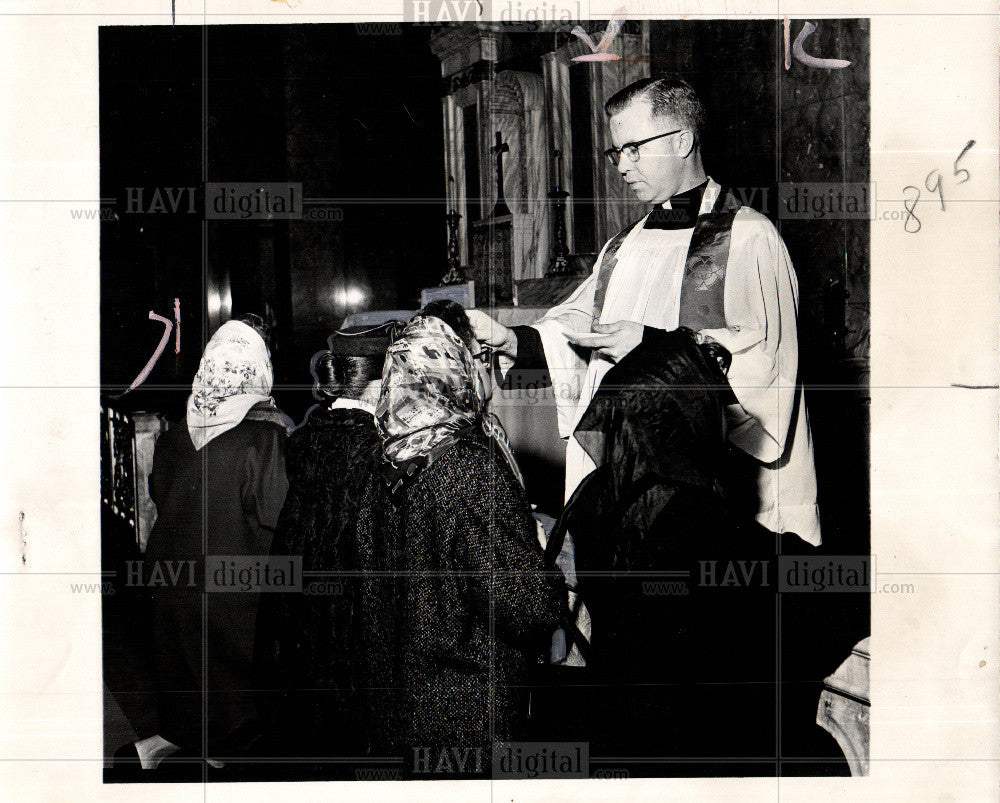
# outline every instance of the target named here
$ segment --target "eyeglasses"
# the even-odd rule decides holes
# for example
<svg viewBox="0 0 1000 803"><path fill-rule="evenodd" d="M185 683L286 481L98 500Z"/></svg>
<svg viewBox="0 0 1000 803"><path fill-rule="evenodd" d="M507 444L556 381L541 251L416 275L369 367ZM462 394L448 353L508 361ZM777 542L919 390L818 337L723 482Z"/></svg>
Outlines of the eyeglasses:
<svg viewBox="0 0 1000 803"><path fill-rule="evenodd" d="M655 140L678 133L685 129L678 129L673 131L658 135L638 141L625 143L619 148L610 148L604 151L605 155L612 164L617 167L620 161L622 154L626 155L631 162L638 162L640 154L639 148L643 145Z"/></svg>
<svg viewBox="0 0 1000 803"><path fill-rule="evenodd" d="M489 364L494 350L492 347L483 345L478 353L472 355L474 360L479 360L485 365Z"/></svg>

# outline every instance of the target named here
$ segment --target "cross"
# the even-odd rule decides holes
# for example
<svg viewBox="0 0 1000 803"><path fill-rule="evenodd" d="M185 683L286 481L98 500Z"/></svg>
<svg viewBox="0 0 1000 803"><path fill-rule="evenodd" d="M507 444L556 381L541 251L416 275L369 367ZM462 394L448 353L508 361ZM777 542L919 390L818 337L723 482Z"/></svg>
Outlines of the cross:
<svg viewBox="0 0 1000 803"><path fill-rule="evenodd" d="M509 152L509 148L507 144L502 141L502 136L500 131L497 131L495 135L495 140L496 144L491 148L491 153L497 155L497 166L498 172L501 168L501 163L502 157L499 155L506 152Z"/></svg>
<svg viewBox="0 0 1000 803"><path fill-rule="evenodd" d="M495 155L497 176L496 180L497 184L497 200L493 212L493 217L498 217L512 214L511 213L504 200L503 185L502 154L510 151L508 145L502 141L501 131L497 131L495 135L495 145L491 149L491 153Z"/></svg>

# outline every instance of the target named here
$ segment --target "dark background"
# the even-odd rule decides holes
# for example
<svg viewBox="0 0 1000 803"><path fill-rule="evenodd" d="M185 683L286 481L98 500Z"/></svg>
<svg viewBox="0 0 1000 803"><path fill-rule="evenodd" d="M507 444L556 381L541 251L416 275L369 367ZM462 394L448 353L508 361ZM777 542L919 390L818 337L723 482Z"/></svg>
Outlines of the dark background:
<svg viewBox="0 0 1000 803"><path fill-rule="evenodd" d="M835 70L814 69L794 61L786 72L781 21L658 22L650 31L651 75L677 71L696 87L709 115L704 157L708 174L729 186L768 188L768 206L752 204L775 222L788 248L799 282L800 380L804 385L814 441L824 544L814 558L870 552L868 351L870 264L868 220L777 220L777 182L869 182L870 175L869 21L812 19L817 29L803 44L809 54L852 61L850 68ZM779 594L777 617L782 636L782 723L779 734L783 776L824 774L837 765L808 758L838 755L832 739L801 714L816 698L822 677L841 662L855 642L870 633L870 600L865 594ZM802 22L793 20L790 38L794 41Z"/></svg>
<svg viewBox="0 0 1000 803"><path fill-rule="evenodd" d="M101 198L115 198L115 218L101 223L101 374L104 391L117 394L130 384L152 353L163 330L147 313L171 317L174 297L182 302L181 354L169 347L143 386L117 401L121 407L180 416L209 331L209 298L227 276L232 288L231 315L253 311L274 321L275 398L297 421L311 403L309 358L351 311L417 308L419 288L436 284L446 265L440 64L426 44L434 29L401 25L396 35L369 35L352 25L103 28L100 32ZM820 20L806 47L810 53L854 62L845 70L784 69L781 21L664 21L653 24L650 39L651 75L679 72L697 88L709 113L704 155L708 173L725 185L761 189L750 203L777 222L800 281L800 372L812 421L825 543L820 555L869 553L868 431L869 221L778 221L777 182L869 180L869 81L867 20ZM821 682L869 631L869 598L862 594L785 594L777 613L783 636L782 775L840 773L847 767L831 739L813 723ZM143 187L147 201L156 187L201 187L204 181L301 181L306 198L343 198L341 221L208 221L188 212L145 214L126 211L127 188ZM507 62L496 67L541 71L538 56L570 38L564 33L511 33ZM351 309L337 295L349 286L365 292L364 302Z"/></svg>
<svg viewBox="0 0 1000 803"><path fill-rule="evenodd" d="M132 409L152 409L179 416L183 401L170 385L186 396L208 336L205 319L209 296L227 274L232 288L232 316L253 311L275 322L274 360L277 401L297 419L313 399L284 386L310 385L309 360L349 313L366 309L416 308L420 288L438 283L446 258L442 173L443 155L440 104L440 65L427 46L428 29L403 28L399 37L360 36L353 25L102 28L101 33L101 198L115 198L118 218L102 227L102 384L112 393L128 386L153 352L163 328L147 319L149 309L170 318L174 296L182 301L182 348L176 359L169 349L142 387L128 395ZM331 204L342 214L342 221L201 221L201 188L204 182L301 182L306 198L352 199ZM156 187L198 187L197 214L188 214L186 200L177 213L128 213L129 187L143 187L146 208ZM337 293L353 286L366 294L362 304L349 309Z"/></svg>

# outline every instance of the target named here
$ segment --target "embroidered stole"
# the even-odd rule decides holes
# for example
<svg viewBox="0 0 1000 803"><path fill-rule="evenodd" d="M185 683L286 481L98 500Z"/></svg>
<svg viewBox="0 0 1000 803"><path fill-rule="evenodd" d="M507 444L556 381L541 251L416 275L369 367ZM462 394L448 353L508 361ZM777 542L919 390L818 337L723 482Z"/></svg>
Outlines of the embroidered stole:
<svg viewBox="0 0 1000 803"><path fill-rule="evenodd" d="M722 186L711 210L697 217L687 255L681 287L679 325L694 330L721 328L726 326L724 311L724 287L733 221L741 205L729 189ZM600 267L595 290L594 321L599 323L610 281L617 262L618 252L625 239L642 221L624 227L609 243Z"/></svg>

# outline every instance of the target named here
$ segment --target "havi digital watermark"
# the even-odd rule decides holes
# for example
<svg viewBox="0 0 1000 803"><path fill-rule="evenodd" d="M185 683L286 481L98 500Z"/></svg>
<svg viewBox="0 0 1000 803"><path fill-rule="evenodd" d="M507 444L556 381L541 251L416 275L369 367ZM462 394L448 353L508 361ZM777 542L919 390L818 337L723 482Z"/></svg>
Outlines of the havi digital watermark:
<svg viewBox="0 0 1000 803"><path fill-rule="evenodd" d="M205 187L205 219L240 220L256 219L260 220L301 219L303 211L302 184L297 182L206 182Z"/></svg>
<svg viewBox="0 0 1000 803"><path fill-rule="evenodd" d="M302 592L302 556L244 555L212 555L205 558L205 591L210 592Z"/></svg>

